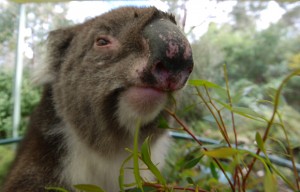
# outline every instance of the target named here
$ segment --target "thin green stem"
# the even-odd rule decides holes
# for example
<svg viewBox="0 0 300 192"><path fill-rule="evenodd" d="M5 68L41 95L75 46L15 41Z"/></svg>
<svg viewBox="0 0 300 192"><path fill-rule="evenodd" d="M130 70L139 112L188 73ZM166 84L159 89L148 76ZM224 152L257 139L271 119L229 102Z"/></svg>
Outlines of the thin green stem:
<svg viewBox="0 0 300 192"><path fill-rule="evenodd" d="M124 173L125 171L124 172L125 167L124 169L126 163L128 163L130 159L131 160L133 158L133 154L132 154L124 160L121 166L120 170L119 181L119 185L121 192L125 192L124 185Z"/></svg>
<svg viewBox="0 0 300 192"><path fill-rule="evenodd" d="M139 140L138 142L139 136L140 124L140 120L138 120L136 125L136 129L134 134L134 138L133 155L133 163L134 167L133 172L134 172L135 180L137 184L137 185L141 190L143 192L145 192L144 191L142 187L142 183L140 174L139 161Z"/></svg>

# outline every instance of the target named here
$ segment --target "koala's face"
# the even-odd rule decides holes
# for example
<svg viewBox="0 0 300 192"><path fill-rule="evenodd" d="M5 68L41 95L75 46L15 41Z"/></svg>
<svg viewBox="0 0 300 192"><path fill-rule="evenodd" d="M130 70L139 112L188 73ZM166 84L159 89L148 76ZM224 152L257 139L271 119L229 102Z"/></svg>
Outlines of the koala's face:
<svg viewBox="0 0 300 192"><path fill-rule="evenodd" d="M57 111L64 121L77 129L80 136L98 139L103 131L110 132L118 132L118 134L131 134L135 127L137 121L141 121L141 125L145 126L154 120L167 104L170 95L184 86L193 68L193 62L190 44L176 25L173 17L154 8L122 8L112 11L76 26L52 32L49 37L49 58L48 75L54 91L54 98Z"/></svg>

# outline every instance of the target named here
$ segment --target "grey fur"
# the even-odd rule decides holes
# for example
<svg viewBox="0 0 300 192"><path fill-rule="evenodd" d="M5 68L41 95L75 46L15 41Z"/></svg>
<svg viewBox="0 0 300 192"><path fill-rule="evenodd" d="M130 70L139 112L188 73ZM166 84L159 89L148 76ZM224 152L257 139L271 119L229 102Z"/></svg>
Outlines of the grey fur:
<svg viewBox="0 0 300 192"><path fill-rule="evenodd" d="M44 87L42 99L32 115L28 130L18 150L16 159L4 185L3 192L45 191L45 186L63 187L69 190L75 190L72 186L78 182L100 185L107 191L118 191L116 171L128 153L123 149L132 147L135 120L142 119L140 139L141 143L146 137L151 136L153 149L152 153L154 161L158 161L162 167L168 139L164 130L158 128L158 119L163 113L163 109L166 105L170 105L169 97L183 87L193 67L191 51L187 40L177 27L173 16L160 11L153 7L145 8L126 7L114 10L78 25L53 31L49 34L47 48L48 56L46 65L41 71L39 80ZM140 98L139 93L141 89L141 94L152 95L158 99ZM144 176L151 179L148 173ZM105 46L105 40L110 44ZM160 27L167 27L161 31Z"/></svg>

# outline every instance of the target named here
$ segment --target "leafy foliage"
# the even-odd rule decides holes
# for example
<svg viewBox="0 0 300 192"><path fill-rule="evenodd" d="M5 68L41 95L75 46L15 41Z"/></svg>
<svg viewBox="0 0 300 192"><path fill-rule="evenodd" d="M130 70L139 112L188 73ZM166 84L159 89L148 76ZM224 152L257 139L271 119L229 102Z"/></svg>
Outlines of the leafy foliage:
<svg viewBox="0 0 300 192"><path fill-rule="evenodd" d="M0 138L4 138L8 137L11 133L12 125L12 113L13 99L12 101L13 95L12 91L13 89L13 76L11 71L0 70L0 134ZM22 83L22 88L21 93L22 91L21 104L21 117L20 128L21 134L25 129L28 123L28 118L32 111L35 106L40 99L40 92L39 88L33 86L31 83L28 71L25 71L24 76Z"/></svg>
<svg viewBox="0 0 300 192"><path fill-rule="evenodd" d="M298 69L298 56L300 49L299 45L300 35L299 30L295 30L295 25L286 20L294 20L285 15L281 20L276 23L272 24L266 29L258 29L254 26L245 28L240 28L235 25L229 24L222 24L210 23L208 30L200 39L194 41L192 45L196 67L192 74L192 78L197 79L199 78L218 83L222 86L224 85L224 80L222 77L222 64L228 64L228 74L231 87L232 90L239 90L241 98L246 106L253 103L253 98L260 99L268 98L267 87L274 87L281 81L283 76L291 70ZM184 113L184 118L189 121L193 121L203 117L204 114L201 111L201 106L192 99L193 90L188 87L186 93L182 98L182 106L193 106L192 110ZM298 99L292 96L299 91L297 83L292 83L299 81L293 79L288 85L286 92L286 98L288 103L294 104L295 108L299 109ZM243 21L234 21L238 23Z"/></svg>

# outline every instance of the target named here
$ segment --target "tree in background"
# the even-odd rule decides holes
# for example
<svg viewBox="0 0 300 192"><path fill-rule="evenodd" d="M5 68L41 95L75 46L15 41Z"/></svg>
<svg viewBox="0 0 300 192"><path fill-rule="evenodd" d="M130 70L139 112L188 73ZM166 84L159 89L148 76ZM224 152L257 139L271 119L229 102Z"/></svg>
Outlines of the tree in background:
<svg viewBox="0 0 300 192"><path fill-rule="evenodd" d="M222 65L226 63L232 90L240 90L241 86L246 90L252 90L248 93L256 93L259 99L263 99L268 98L268 88L276 86L285 74L293 68L300 66L297 59L300 52L300 47L299 12L300 6L298 3L286 2L277 3L287 11L279 21L270 24L267 28L263 29L258 28L257 21L260 17L261 12L265 10L270 2L262 1L238 1L230 14L231 22L221 24L211 22L206 33L192 42L195 67L191 78L197 78L206 79L220 84L224 84ZM192 90L188 90L189 93L187 97L183 97L183 105L188 106L198 106L196 112L191 109L191 114L187 114L187 118L194 117L198 120L201 115L201 104L196 104L191 98ZM299 83L290 83L285 91L288 103L294 104L298 103L294 107L300 109L298 100L292 95L297 95ZM244 101L253 102L253 99L247 100L244 94ZM251 103L243 103L244 106ZM178 18L183 15L177 15ZM171 4L175 4L172 0Z"/></svg>
<svg viewBox="0 0 300 192"><path fill-rule="evenodd" d="M36 67L38 63L43 64L42 60L43 60L45 53L44 45L49 31L59 27L63 27L72 23L72 21L66 19L66 16L68 8L67 4L60 3L60 4L43 3L43 4L30 3L26 5L26 36L25 41L27 45L24 62L24 74L22 83L21 120L20 130L23 131L27 124L28 118L39 99L40 90L31 83L31 76L32 68ZM0 24L1 28L0 33L0 110L0 138L10 137L12 125L12 106L13 68L15 61L15 53L17 38L17 28L16 24L18 23L18 4L5 1L0 1Z"/></svg>
<svg viewBox="0 0 300 192"><path fill-rule="evenodd" d="M16 37L17 33L16 30L16 26L18 14L17 7L15 4L9 3L5 1L0 1L0 13L1 11L0 18L0 24L1 28L0 33L0 67L3 65L9 65L6 63L13 63L14 61L14 54L16 47Z"/></svg>
<svg viewBox="0 0 300 192"><path fill-rule="evenodd" d="M42 6L39 4L33 3L27 5L27 28L28 36L26 42L31 50L32 54L31 57L26 59L27 65L34 67L40 63L42 63L44 58L45 52L44 54L45 49L44 45L49 32L52 30L63 27L73 24L72 20L67 20L66 17L68 9L68 4L62 3L57 4L49 3L43 3Z"/></svg>
<svg viewBox="0 0 300 192"><path fill-rule="evenodd" d="M44 55L41 51L45 42L47 35L51 30L69 25L73 23L72 21L66 19L66 15L68 10L68 5L65 3L45 3L41 4L37 3L26 3L26 29L25 40L27 47L25 54L25 67L32 66L41 61ZM0 34L0 66L5 66L11 68L14 64L14 56L16 47L17 35L17 26L19 13L18 10L19 4L6 1L0 1L0 9L1 13L0 18L1 29Z"/></svg>

